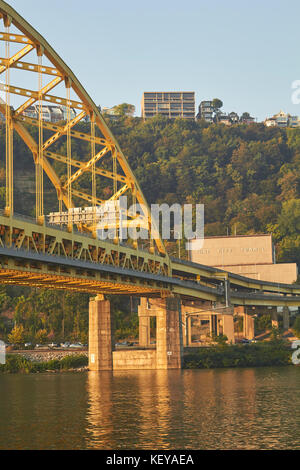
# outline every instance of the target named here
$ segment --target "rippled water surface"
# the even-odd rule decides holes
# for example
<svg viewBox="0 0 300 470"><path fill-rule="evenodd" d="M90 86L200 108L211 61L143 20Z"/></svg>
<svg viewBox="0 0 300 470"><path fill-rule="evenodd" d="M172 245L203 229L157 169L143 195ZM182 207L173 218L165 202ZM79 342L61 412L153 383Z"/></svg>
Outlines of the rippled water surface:
<svg viewBox="0 0 300 470"><path fill-rule="evenodd" d="M0 449L240 449L300 449L300 367L292 366L279 368L235 369L211 370L103 372L18 375L0 375Z"/></svg>

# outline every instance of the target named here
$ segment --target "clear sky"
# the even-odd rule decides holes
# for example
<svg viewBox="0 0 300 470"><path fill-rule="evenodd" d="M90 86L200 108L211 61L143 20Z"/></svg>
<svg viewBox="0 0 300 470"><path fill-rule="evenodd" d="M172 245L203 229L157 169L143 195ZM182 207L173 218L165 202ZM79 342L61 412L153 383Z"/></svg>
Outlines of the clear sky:
<svg viewBox="0 0 300 470"><path fill-rule="evenodd" d="M42 34L73 71L97 105L110 106L124 102L136 105L136 113L140 116L140 103L143 91L196 91L196 106L203 99L221 98L224 104L224 111L249 112L260 121L282 109L293 114L300 115L300 104L296 105L291 102L291 85L294 80L300 80L300 0L117 0L110 1L90 0L8 0L9 4L15 9Z"/></svg>

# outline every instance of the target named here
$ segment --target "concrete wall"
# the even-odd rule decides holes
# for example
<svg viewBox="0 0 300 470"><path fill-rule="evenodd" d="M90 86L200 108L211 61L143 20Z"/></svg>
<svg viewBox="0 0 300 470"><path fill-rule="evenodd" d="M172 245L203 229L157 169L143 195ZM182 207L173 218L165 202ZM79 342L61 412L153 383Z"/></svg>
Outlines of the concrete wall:
<svg viewBox="0 0 300 470"><path fill-rule="evenodd" d="M204 243L202 249L198 250L191 250L191 260L198 263L210 266L221 266L251 264L271 264L274 262L273 257L273 249L272 238L270 234L265 235L247 236L239 236L209 237L204 239ZM196 242L192 240L191 243Z"/></svg>
<svg viewBox="0 0 300 470"><path fill-rule="evenodd" d="M293 284L297 279L298 274L297 263L278 263L280 264L256 265L228 266L224 267L225 270L235 274L237 274L248 277L254 279L275 282ZM218 267L222 268L221 266Z"/></svg>
<svg viewBox="0 0 300 470"><path fill-rule="evenodd" d="M285 263L275 264L273 249L272 237L269 233L265 235L210 237L204 239L203 248L190 251L192 261L198 263L219 268L232 273L248 277L254 279L266 281L292 284L297 280L298 272L296 263ZM192 244L197 242L192 240Z"/></svg>
<svg viewBox="0 0 300 470"><path fill-rule="evenodd" d="M156 369L156 350L127 350L125 351L113 351L113 370L148 369Z"/></svg>

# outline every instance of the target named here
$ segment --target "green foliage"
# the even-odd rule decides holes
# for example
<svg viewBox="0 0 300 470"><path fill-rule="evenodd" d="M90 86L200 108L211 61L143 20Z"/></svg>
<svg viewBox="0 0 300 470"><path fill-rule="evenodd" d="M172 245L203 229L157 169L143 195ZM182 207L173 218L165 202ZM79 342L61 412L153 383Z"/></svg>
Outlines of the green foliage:
<svg viewBox="0 0 300 470"><path fill-rule="evenodd" d="M272 327L272 323L271 314L263 314L256 317L255 318L255 331L258 333L266 331L267 329L271 329Z"/></svg>
<svg viewBox="0 0 300 470"><path fill-rule="evenodd" d="M40 329L36 334L35 339L37 343L41 344L45 344L47 340L47 330L45 329Z"/></svg>
<svg viewBox="0 0 300 470"><path fill-rule="evenodd" d="M194 368L206 368L239 367L245 367L274 366L287 365L291 363L291 349L284 342L272 342L268 343L243 345L228 345L224 347L220 347L198 348L196 352L189 352L184 357L184 367L189 369Z"/></svg>
<svg viewBox="0 0 300 470"><path fill-rule="evenodd" d="M20 345L24 343L26 338L25 337L25 330L23 326L24 325L16 325L12 330L8 337L9 342L13 344Z"/></svg>
<svg viewBox="0 0 300 470"><path fill-rule="evenodd" d="M20 355L15 354L11 354L6 356L6 364L0 364L0 372L13 373L21 372L24 373L30 373L43 372L51 370L63 370L74 369L84 367L88 365L88 360L87 356L83 355L74 355L66 356L61 359L54 359L44 362L33 362Z"/></svg>
<svg viewBox="0 0 300 470"><path fill-rule="evenodd" d="M218 335L213 334L212 336L212 340L220 346L225 346L227 344L228 338L227 336L222 334Z"/></svg>
<svg viewBox="0 0 300 470"><path fill-rule="evenodd" d="M277 342L281 341L282 336L280 332L279 328L273 326L271 330L271 333L270 338L273 343L277 343Z"/></svg>
<svg viewBox="0 0 300 470"><path fill-rule="evenodd" d="M223 103L220 99L216 98L215 97L212 101L212 107L216 110L218 110L223 107Z"/></svg>
<svg viewBox="0 0 300 470"><path fill-rule="evenodd" d="M135 106L131 104L126 103L122 103L113 107L115 114L122 116L133 116L133 115L135 111Z"/></svg>
<svg viewBox="0 0 300 470"><path fill-rule="evenodd" d="M296 336L300 338L300 316L297 316L294 322L293 327L293 332L294 332Z"/></svg>

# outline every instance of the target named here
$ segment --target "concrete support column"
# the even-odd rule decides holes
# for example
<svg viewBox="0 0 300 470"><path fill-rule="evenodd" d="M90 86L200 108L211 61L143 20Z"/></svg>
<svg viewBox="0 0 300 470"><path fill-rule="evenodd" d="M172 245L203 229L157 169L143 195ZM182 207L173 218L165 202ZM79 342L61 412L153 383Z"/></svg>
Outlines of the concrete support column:
<svg viewBox="0 0 300 470"><path fill-rule="evenodd" d="M255 335L254 321L254 317L245 313L244 312L243 319L243 334L245 338L250 340L254 339Z"/></svg>
<svg viewBox="0 0 300 470"><path fill-rule="evenodd" d="M279 327L278 316L278 315L277 311L272 310L271 316L272 320L272 327L277 328Z"/></svg>
<svg viewBox="0 0 300 470"><path fill-rule="evenodd" d="M147 298L143 297L140 300L140 305L138 306L139 328L139 345L142 347L149 348L150 344L150 332L151 334L150 325L150 317L155 315L151 306L150 302Z"/></svg>
<svg viewBox="0 0 300 470"><path fill-rule="evenodd" d="M235 344L234 327L234 319L233 315L222 315L223 333L223 334L227 336L229 344L230 343Z"/></svg>
<svg viewBox="0 0 300 470"><path fill-rule="evenodd" d="M156 365L157 369L181 369L181 361L183 349L182 346L182 334L181 311L180 299L170 297L165 299L160 299L156 314L157 316L157 326L156 349Z"/></svg>
<svg viewBox="0 0 300 470"><path fill-rule="evenodd" d="M112 334L111 319L110 302L106 300L105 301L103 296L98 296L94 299L91 299L89 305L89 369L94 371L105 370L112 370L113 366L112 355Z"/></svg>
<svg viewBox="0 0 300 470"><path fill-rule="evenodd" d="M210 333L211 337L214 335L218 336L219 334L218 316L215 314L211 314L209 315L210 327Z"/></svg>
<svg viewBox="0 0 300 470"><path fill-rule="evenodd" d="M285 306L284 308L283 306L283 328L284 330L288 330L290 326L290 317L289 308Z"/></svg>
<svg viewBox="0 0 300 470"><path fill-rule="evenodd" d="M142 347L149 348L150 344L150 317L143 316L139 316L139 345Z"/></svg>
<svg viewBox="0 0 300 470"><path fill-rule="evenodd" d="M187 322L187 318L188 318L186 314L183 310L181 310L182 314L182 331L183 347L186 347L188 344L187 335L188 327Z"/></svg>
<svg viewBox="0 0 300 470"><path fill-rule="evenodd" d="M190 315L186 317L186 347L191 346L192 342L192 315L191 317Z"/></svg>

